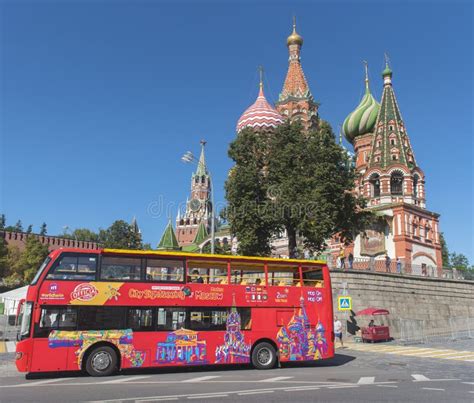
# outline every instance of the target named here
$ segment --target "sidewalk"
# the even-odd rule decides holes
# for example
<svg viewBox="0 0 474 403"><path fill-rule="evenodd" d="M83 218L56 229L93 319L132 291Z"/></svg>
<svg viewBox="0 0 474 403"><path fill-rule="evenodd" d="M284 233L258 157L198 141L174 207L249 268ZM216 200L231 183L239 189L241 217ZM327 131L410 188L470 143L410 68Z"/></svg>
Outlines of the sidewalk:
<svg viewBox="0 0 474 403"><path fill-rule="evenodd" d="M15 353L16 349L16 342L14 341L0 341L0 354L7 353Z"/></svg>

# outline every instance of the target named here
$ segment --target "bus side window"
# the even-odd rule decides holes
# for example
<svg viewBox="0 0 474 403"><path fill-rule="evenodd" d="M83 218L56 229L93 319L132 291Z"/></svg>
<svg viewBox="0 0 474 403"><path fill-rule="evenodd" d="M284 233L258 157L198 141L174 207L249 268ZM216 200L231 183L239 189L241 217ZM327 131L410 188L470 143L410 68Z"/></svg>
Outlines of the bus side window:
<svg viewBox="0 0 474 403"><path fill-rule="evenodd" d="M251 313L251 308L237 308L237 310L240 316L241 322L241 330L250 330L252 326Z"/></svg>
<svg viewBox="0 0 474 403"><path fill-rule="evenodd" d="M153 308L129 308L128 313L127 327L135 331L140 331L153 330Z"/></svg>
<svg viewBox="0 0 474 403"><path fill-rule="evenodd" d="M77 312L75 307L48 307L42 309L40 320L35 330L35 337L48 337L50 332L53 330L75 330L77 326Z"/></svg>
<svg viewBox="0 0 474 403"><path fill-rule="evenodd" d="M157 330L175 330L186 327L186 308L162 307L164 308L158 308L157 319Z"/></svg>
<svg viewBox="0 0 474 403"><path fill-rule="evenodd" d="M134 281L139 281L141 278L141 258L115 257L106 256L102 258L100 277L101 280Z"/></svg>
<svg viewBox="0 0 474 403"><path fill-rule="evenodd" d="M184 266L182 261L176 261L160 259L147 259L146 266L145 279L146 281L161 282L184 282Z"/></svg>
<svg viewBox="0 0 474 403"><path fill-rule="evenodd" d="M62 280L82 280L86 281L95 280L97 264L97 257L95 256L75 254L66 254L61 256L59 260L53 266L45 279Z"/></svg>

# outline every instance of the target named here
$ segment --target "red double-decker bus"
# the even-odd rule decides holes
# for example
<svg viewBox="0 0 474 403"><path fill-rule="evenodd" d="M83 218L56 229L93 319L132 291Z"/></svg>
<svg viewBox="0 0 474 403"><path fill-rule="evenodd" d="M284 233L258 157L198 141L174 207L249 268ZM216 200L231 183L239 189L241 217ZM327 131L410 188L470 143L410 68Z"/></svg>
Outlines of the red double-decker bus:
<svg viewBox="0 0 474 403"><path fill-rule="evenodd" d="M27 297L22 307L22 316L16 355L16 364L19 371L28 373L52 371L84 370L92 376L107 376L121 369L164 366L251 363L258 369L273 368L277 362L318 360L332 357L334 353L332 299L329 271L324 262L299 260L198 254L159 251L58 249L52 252L43 263L28 289Z"/></svg>

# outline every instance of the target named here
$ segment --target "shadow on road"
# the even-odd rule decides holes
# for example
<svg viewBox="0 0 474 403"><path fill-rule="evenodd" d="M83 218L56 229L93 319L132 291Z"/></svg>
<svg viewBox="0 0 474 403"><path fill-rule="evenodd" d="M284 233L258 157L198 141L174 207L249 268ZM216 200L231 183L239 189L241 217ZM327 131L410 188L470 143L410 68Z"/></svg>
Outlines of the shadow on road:
<svg viewBox="0 0 474 403"><path fill-rule="evenodd" d="M119 372L118 376L140 374L160 374L212 372L215 371L223 372L230 371L247 371L252 370L259 371L249 364L230 364L228 365L215 365L197 366L175 367L150 368L132 369L126 369ZM349 355L339 354L335 353L335 357L326 360L305 362L286 362L281 364L281 368L289 368L298 367L302 368L309 367L313 368L322 367L328 367L341 366L357 358ZM26 375L26 379L68 378L81 377L88 377L88 375L80 371L73 371L69 372L54 372L30 374Z"/></svg>

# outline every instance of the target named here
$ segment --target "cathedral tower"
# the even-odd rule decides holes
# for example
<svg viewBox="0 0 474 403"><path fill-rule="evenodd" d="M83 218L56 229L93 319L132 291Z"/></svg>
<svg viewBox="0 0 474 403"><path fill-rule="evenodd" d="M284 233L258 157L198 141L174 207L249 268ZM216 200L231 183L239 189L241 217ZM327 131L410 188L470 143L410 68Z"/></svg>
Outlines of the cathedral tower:
<svg viewBox="0 0 474 403"><path fill-rule="evenodd" d="M383 91L380 106L375 100L370 92L366 65L365 94L359 105L344 121L343 130L346 139L354 145L357 178L355 192L367 200L368 206L379 218L378 222L356 238L353 247L355 257L388 255L393 259L399 258L404 262L406 270L421 271L423 267L442 267L441 250L439 236L439 214L426 210L425 183L425 175L417 163L397 101L392 83L393 73L386 60L386 66L382 73L383 81Z"/></svg>
<svg viewBox="0 0 474 403"><path fill-rule="evenodd" d="M190 200L188 199L186 203L186 210L182 216L180 210L176 219L176 233L178 242L180 246L192 244L195 239L201 223L208 233L211 225L212 208L213 208L210 198L211 186L210 178L207 169L204 150L206 142L201 140L201 152L196 172L192 174L191 181L191 191Z"/></svg>
<svg viewBox="0 0 474 403"><path fill-rule="evenodd" d="M318 125L318 105L314 100L312 95L301 65L301 48L303 44L303 39L296 31L296 22L294 19L293 26L293 32L287 39L287 45L289 52L289 65L285 81L276 106L279 113L284 117L292 121L300 120L306 130L315 129Z"/></svg>

